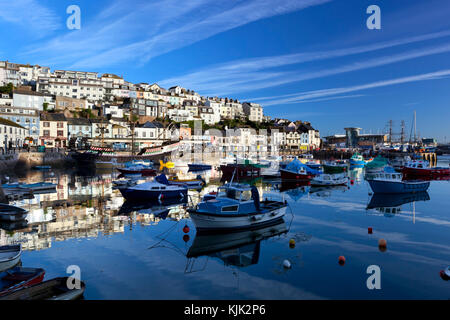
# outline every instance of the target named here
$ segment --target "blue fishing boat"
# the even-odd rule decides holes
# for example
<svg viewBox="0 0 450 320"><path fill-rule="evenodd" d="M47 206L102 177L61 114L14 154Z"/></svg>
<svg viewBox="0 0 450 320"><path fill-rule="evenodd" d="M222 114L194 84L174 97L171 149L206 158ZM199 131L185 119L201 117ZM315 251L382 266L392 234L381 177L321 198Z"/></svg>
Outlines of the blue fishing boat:
<svg viewBox="0 0 450 320"><path fill-rule="evenodd" d="M351 166L363 166L368 162L366 161L365 161L363 157L360 153L357 152L353 154L349 161Z"/></svg>
<svg viewBox="0 0 450 320"><path fill-rule="evenodd" d="M184 186L170 185L165 175L161 175L157 177L156 176L155 180L138 184L131 186L120 187L118 188L122 195L126 200L133 201L138 201L155 200L164 201L164 199L170 199L175 198L182 199L187 198L187 193L188 189Z"/></svg>
<svg viewBox="0 0 450 320"><path fill-rule="evenodd" d="M374 193L413 193L426 191L429 188L430 182L422 181L409 181L403 180L403 177L401 173L397 173L392 167L385 167L383 172L371 175L367 180L372 189Z"/></svg>
<svg viewBox="0 0 450 320"><path fill-rule="evenodd" d="M285 202L266 200L261 202L258 190L255 186L252 186L234 183L230 183L219 188L215 198L210 200L200 202L194 209L188 209L190 216L198 231L224 231L235 230L259 227L273 223L282 218L285 214L287 206Z"/></svg>

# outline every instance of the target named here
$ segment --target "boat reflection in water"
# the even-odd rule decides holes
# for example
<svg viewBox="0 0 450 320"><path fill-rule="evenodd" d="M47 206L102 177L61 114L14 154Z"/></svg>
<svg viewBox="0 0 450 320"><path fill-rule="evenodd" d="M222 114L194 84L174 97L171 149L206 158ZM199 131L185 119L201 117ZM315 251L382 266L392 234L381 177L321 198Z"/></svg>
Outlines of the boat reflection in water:
<svg viewBox="0 0 450 320"><path fill-rule="evenodd" d="M348 187L346 186L326 186L322 187L311 187L309 193L314 195L318 197L330 197L333 192L343 192L341 193L348 191Z"/></svg>
<svg viewBox="0 0 450 320"><path fill-rule="evenodd" d="M281 235L288 232L285 221L282 217L280 220L275 221L273 225L255 229L236 232L220 233L215 233L207 232L197 233L193 242L186 255L187 259L196 258L202 256L206 256L214 258L218 258L223 261L226 266L231 265L239 267L244 267L258 263L260 251L261 241L276 236Z"/></svg>
<svg viewBox="0 0 450 320"><path fill-rule="evenodd" d="M154 216L164 220L167 216L171 210L181 205L187 205L187 199L182 200L178 199L168 199L164 201L153 201L141 202L125 201L119 210L118 215L128 215L134 212L138 214L153 214Z"/></svg>
<svg viewBox="0 0 450 320"><path fill-rule="evenodd" d="M427 201L431 199L427 191L423 191L415 193L391 194L380 194L374 193L366 209L374 209L380 212L385 214L385 216L391 216L401 211L401 206L408 203L413 203L417 201Z"/></svg>

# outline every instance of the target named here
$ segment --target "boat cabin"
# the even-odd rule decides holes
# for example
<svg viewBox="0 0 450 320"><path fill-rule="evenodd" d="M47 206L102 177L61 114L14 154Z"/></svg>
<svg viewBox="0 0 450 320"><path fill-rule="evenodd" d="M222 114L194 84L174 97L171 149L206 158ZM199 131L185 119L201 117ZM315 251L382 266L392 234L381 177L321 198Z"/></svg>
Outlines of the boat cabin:
<svg viewBox="0 0 450 320"><path fill-rule="evenodd" d="M403 175L400 173L394 173L382 172L380 173L372 174L370 178L370 180L393 181L402 181Z"/></svg>
<svg viewBox="0 0 450 320"><path fill-rule="evenodd" d="M422 169L427 168L429 167L429 163L428 161L420 160L415 160L407 162L405 166L409 168Z"/></svg>

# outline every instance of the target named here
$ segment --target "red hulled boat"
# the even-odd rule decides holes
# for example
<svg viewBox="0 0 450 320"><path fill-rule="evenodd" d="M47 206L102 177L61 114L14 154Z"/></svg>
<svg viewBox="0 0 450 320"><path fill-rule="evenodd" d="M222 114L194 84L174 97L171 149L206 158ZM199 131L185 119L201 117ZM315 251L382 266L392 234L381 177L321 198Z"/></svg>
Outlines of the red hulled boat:
<svg viewBox="0 0 450 320"><path fill-rule="evenodd" d="M402 175L409 177L414 177L427 179L437 179L444 178L450 175L450 167L429 167L429 162L421 160L414 160L416 161L411 161L406 164L402 169Z"/></svg>
<svg viewBox="0 0 450 320"><path fill-rule="evenodd" d="M260 175L260 168L256 167L252 165L234 164L229 164L227 165L222 165L221 164L220 169L222 172L223 176L232 176L235 172L235 176L240 178L251 177L259 177Z"/></svg>
<svg viewBox="0 0 450 320"><path fill-rule="evenodd" d="M41 268L33 268L16 267L0 273L0 296L11 292L19 289L25 287L31 286L42 282L45 274L45 270Z"/></svg>

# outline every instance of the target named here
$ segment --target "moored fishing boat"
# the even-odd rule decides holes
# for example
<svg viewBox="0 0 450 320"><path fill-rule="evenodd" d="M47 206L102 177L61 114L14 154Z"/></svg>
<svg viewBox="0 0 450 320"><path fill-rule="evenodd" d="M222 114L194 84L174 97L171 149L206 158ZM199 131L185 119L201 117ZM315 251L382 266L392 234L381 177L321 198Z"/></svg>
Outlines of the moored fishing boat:
<svg viewBox="0 0 450 320"><path fill-rule="evenodd" d="M332 161L327 161L322 164L322 166L325 174L326 173L330 174L337 173L341 173L347 171L348 165L345 161L339 160L330 160Z"/></svg>
<svg viewBox="0 0 450 320"><path fill-rule="evenodd" d="M299 161L298 159L294 159L292 162L287 165L284 169L280 169L281 177L284 180L310 180L316 175L320 174L320 172L316 170L310 168L304 164Z"/></svg>
<svg viewBox="0 0 450 320"><path fill-rule="evenodd" d="M180 179L176 176L169 177L168 181L169 185L174 185L185 186L189 188L201 188L205 183L204 179L199 175L194 179Z"/></svg>
<svg viewBox="0 0 450 320"><path fill-rule="evenodd" d="M244 229L259 227L273 223L282 218L285 214L287 206L285 202L266 200L261 202L257 188L242 184L230 183L219 188L215 198L210 200L200 202L194 209L188 209L190 216L198 231L220 231Z"/></svg>
<svg viewBox="0 0 450 320"><path fill-rule="evenodd" d="M120 187L118 188L122 195L126 200L132 201L136 201L157 200L162 201L165 199L174 198L183 199L187 197L187 187L183 186L169 185L167 178L163 175L161 175L157 177L156 176L155 180L138 184L128 187Z"/></svg>
<svg viewBox="0 0 450 320"><path fill-rule="evenodd" d="M1 186L5 189L15 188L27 190L38 191L42 191L56 189L56 184L49 183L45 182L33 183L34 184L19 183L15 182L17 183L10 183L4 184Z"/></svg>
<svg viewBox="0 0 450 320"><path fill-rule="evenodd" d="M260 176L260 170L262 169L251 164L245 165L247 164L238 164L234 163L236 164L232 164L222 165L220 167L221 172L222 170L222 175L226 177L231 177L234 173L237 178L257 177Z"/></svg>
<svg viewBox="0 0 450 320"><path fill-rule="evenodd" d="M130 162L126 163L124 167L120 168L116 168L121 174L128 175L140 174L144 176L149 176L153 175L157 172L156 171L151 164L147 164Z"/></svg>
<svg viewBox="0 0 450 320"><path fill-rule="evenodd" d="M329 186L346 185L348 182L348 178L345 174L341 173L339 174L321 174L314 177L312 179L310 183L311 186Z"/></svg>
<svg viewBox="0 0 450 320"><path fill-rule="evenodd" d="M374 173L378 172L383 171L384 168L389 165L389 163L387 159L383 157L379 156L378 156L366 164L365 169L366 173Z"/></svg>
<svg viewBox="0 0 450 320"><path fill-rule="evenodd" d="M12 292L24 287L34 285L40 283L43 279L45 274L45 270L41 268L33 268L15 267L0 273L0 296L4 295L8 293Z"/></svg>
<svg viewBox="0 0 450 320"><path fill-rule="evenodd" d="M4 204L0 204L0 220L7 221L11 221L11 222L24 220L28 212L25 209L10 205Z"/></svg>
<svg viewBox="0 0 450 320"><path fill-rule="evenodd" d="M360 153L357 152L353 154L349 161L349 162L351 166L364 166L367 162Z"/></svg>
<svg viewBox="0 0 450 320"><path fill-rule="evenodd" d="M402 174L397 172L391 167L385 167L383 172L374 174L369 178L367 180L372 189L374 193L401 193L422 192L427 190L431 182L419 181L412 181L402 180Z"/></svg>
<svg viewBox="0 0 450 320"><path fill-rule="evenodd" d="M22 249L20 244L18 245L12 245L0 246L0 272L11 268L18 264L21 255Z"/></svg>
<svg viewBox="0 0 450 320"><path fill-rule="evenodd" d="M432 179L434 178L445 177L450 175L450 167L429 167L429 162L422 160L414 160L406 163L401 172L406 176L430 178Z"/></svg>
<svg viewBox="0 0 450 320"><path fill-rule="evenodd" d="M23 288L0 297L0 300L74 300L82 296L85 290L85 283L81 280L79 288L69 289L67 285L68 281L70 281L69 277L62 277L45 281L41 283L36 284L32 286Z"/></svg>

